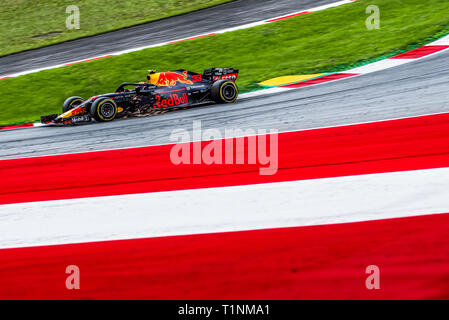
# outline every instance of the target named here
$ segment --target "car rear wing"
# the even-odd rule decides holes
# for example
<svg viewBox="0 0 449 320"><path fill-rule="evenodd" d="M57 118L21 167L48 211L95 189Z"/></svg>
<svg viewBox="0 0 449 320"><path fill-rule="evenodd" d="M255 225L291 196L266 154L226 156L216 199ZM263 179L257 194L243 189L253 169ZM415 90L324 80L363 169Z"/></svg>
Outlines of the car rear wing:
<svg viewBox="0 0 449 320"><path fill-rule="evenodd" d="M227 68L211 68L209 69L205 69L203 74L203 78L208 79L212 81L217 81L223 79L230 80L235 82L238 76L239 69Z"/></svg>

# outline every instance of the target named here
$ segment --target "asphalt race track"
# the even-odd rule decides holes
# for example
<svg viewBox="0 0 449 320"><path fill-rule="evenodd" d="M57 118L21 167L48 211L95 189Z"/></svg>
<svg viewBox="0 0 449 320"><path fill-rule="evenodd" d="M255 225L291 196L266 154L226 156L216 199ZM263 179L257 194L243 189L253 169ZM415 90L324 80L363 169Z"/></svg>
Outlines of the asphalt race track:
<svg viewBox="0 0 449 320"><path fill-rule="evenodd" d="M238 0L234 2L183 15L99 35L80 39L46 47L15 54L0 58L0 77L10 74L86 59L107 54L116 51L124 50L194 36L258 21L334 2L334 0Z"/></svg>
<svg viewBox="0 0 449 320"><path fill-rule="evenodd" d="M169 138L172 131L178 127L191 131L193 121L202 120L202 129L217 128L224 132L224 128L276 129L280 131L288 131L349 124L438 113L449 112L449 93L446 86L449 81L449 52L443 52L408 64L369 74L316 86L302 88L284 93L243 99L232 105L214 105L171 112L150 117L118 120L110 123L96 123L72 127L40 127L0 132L0 158L2 159L119 148L172 143Z"/></svg>

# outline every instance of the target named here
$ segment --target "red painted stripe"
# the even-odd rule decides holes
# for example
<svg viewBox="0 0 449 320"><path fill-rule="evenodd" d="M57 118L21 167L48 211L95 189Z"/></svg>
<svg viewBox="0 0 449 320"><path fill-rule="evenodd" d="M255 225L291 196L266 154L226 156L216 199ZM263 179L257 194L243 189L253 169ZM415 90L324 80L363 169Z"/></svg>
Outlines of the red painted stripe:
<svg viewBox="0 0 449 320"><path fill-rule="evenodd" d="M65 66L73 65L75 64L91 61L97 60L109 57L112 57L116 55L106 55L104 56L93 58L88 59L74 62L70 63L67 63L63 65Z"/></svg>
<svg viewBox="0 0 449 320"><path fill-rule="evenodd" d="M449 113L397 120L313 130L283 133L279 134L279 169L275 175L265 176L259 174L260 165L208 165L204 164L174 165L170 160L171 145L105 151L0 161L0 204L35 201L89 197L174 190L228 186L330 177L444 167L449 167ZM210 142L202 142L203 147Z"/></svg>
<svg viewBox="0 0 449 320"><path fill-rule="evenodd" d="M167 43L169 44L178 43L180 42L196 39L205 37L217 34L215 33L212 33L208 34L197 36L192 37L184 39L174 41L170 42Z"/></svg>
<svg viewBox="0 0 449 320"><path fill-rule="evenodd" d="M33 123L30 123L26 124L16 125L8 126L4 126L0 127L0 130L5 130L16 129L29 127L33 127L34 125Z"/></svg>
<svg viewBox="0 0 449 320"><path fill-rule="evenodd" d="M300 227L264 230L102 242L0 250L0 299L425 299L449 299L449 214L424 216L323 226ZM68 265L77 265L80 269L80 290L66 290L65 285L66 276L65 271ZM380 270L380 290L368 290L365 285L368 265L377 265Z"/></svg>
<svg viewBox="0 0 449 320"><path fill-rule="evenodd" d="M428 46L424 46L396 56L389 58L392 59L415 59L419 58L438 52L449 48L449 46L447 45L430 45Z"/></svg>
<svg viewBox="0 0 449 320"><path fill-rule="evenodd" d="M309 86L318 84L337 80L350 77L359 75L360 74L339 73L336 73L332 74L316 78L309 80L291 84L285 85L281 87L292 88L297 88Z"/></svg>
<svg viewBox="0 0 449 320"><path fill-rule="evenodd" d="M3 77L0 77L0 80L5 79L11 78L13 77L7 76Z"/></svg>
<svg viewBox="0 0 449 320"><path fill-rule="evenodd" d="M267 20L264 22L268 23L282 20L294 17L305 14L309 13L308 11L304 11L302 12L293 14L277 18L269 20Z"/></svg>

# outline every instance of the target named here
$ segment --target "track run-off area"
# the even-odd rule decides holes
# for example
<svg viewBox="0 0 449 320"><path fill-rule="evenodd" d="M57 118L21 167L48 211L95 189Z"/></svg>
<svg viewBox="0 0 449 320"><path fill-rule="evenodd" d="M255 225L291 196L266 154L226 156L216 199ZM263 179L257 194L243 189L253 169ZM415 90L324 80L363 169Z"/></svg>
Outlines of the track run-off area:
<svg viewBox="0 0 449 320"><path fill-rule="evenodd" d="M22 298L221 299L387 299L449 298L449 188L449 51L444 51L395 67L323 84L242 99L233 105L209 106L167 113L156 116L65 128L41 127L0 132L0 220L0 298ZM260 175L260 164L174 165L169 157L173 146L170 136L175 129L192 130L193 121L201 121L202 129L278 129L278 169L274 175ZM66 290L67 265L78 265L81 271L81 290ZM365 285L369 265L378 265L380 272L380 290L368 290Z"/></svg>

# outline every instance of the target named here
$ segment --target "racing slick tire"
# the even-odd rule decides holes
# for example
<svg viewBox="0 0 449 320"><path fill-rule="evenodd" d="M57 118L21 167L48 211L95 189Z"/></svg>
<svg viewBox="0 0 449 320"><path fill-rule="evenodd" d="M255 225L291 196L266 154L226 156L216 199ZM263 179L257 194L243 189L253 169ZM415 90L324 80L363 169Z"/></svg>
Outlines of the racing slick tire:
<svg viewBox="0 0 449 320"><path fill-rule="evenodd" d="M111 99L106 97L102 97L104 98L99 98L94 101L90 107L90 115L96 120L100 122L104 122L111 121L116 117L118 110L116 103Z"/></svg>
<svg viewBox="0 0 449 320"><path fill-rule="evenodd" d="M76 96L72 96L65 100L62 107L62 112L64 113L68 111L78 105L84 102L86 100L81 97Z"/></svg>
<svg viewBox="0 0 449 320"><path fill-rule="evenodd" d="M238 95L238 89L236 85L233 81L227 80L220 80L212 84L211 91L211 95L213 100L217 103L231 103L235 101L237 99Z"/></svg>

